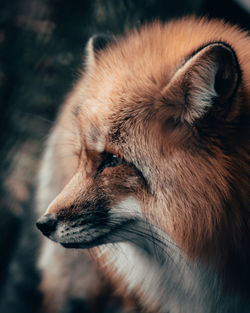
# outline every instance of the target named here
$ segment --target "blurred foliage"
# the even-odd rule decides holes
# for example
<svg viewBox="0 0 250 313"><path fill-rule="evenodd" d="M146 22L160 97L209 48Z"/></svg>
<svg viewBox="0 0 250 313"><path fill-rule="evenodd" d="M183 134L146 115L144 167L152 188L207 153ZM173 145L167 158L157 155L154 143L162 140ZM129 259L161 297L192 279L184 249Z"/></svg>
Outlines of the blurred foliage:
<svg viewBox="0 0 250 313"><path fill-rule="evenodd" d="M222 17L249 29L249 14L245 13L233 0L185 0L168 1L164 0L101 0L77 1L55 0L1 0L0 5L0 161L0 246L1 251L0 268L0 291L5 299L9 298L13 306L12 311L8 302L8 312L21 312L34 312L34 307L22 304L23 293L32 295L38 280L34 265L37 246L34 235L32 200L34 181L45 139L54 120L59 107L67 93L78 76L84 60L84 47L87 40L94 33L110 31L115 34L123 33L127 29L155 19L166 20L170 18L192 13L205 14L209 16ZM17 296L11 289L15 284L22 288L22 292ZM30 279L24 278L29 272L31 274Z"/></svg>

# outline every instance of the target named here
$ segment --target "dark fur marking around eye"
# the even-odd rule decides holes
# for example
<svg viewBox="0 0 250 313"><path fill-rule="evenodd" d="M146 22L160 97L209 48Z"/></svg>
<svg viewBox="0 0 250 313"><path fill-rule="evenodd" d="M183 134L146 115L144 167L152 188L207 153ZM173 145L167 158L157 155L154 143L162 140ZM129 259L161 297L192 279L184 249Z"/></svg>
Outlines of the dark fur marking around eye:
<svg viewBox="0 0 250 313"><path fill-rule="evenodd" d="M119 139L121 135L121 125L120 123L118 124L116 123L111 127L110 132L110 136L113 142L117 142Z"/></svg>
<svg viewBox="0 0 250 313"><path fill-rule="evenodd" d="M109 135L113 143L118 143L120 144L125 143L125 139L127 136L126 126L123 124L127 123L125 122L132 118L132 116L126 116L122 118L119 118L115 117L112 119L116 122L114 122L112 127L111 127Z"/></svg>

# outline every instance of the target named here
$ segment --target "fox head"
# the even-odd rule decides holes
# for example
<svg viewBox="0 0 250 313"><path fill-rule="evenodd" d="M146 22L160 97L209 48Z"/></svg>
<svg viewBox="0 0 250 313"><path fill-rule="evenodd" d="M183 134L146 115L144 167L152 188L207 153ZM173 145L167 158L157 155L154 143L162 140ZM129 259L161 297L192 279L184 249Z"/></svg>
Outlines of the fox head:
<svg viewBox="0 0 250 313"><path fill-rule="evenodd" d="M164 25L157 23L127 34L124 38L118 39L96 36L91 38L87 46L86 67L83 75L76 87L78 95L70 104L72 140L77 158L77 163L73 177L49 206L45 214L39 219L37 226L48 237L66 247L87 248L113 242L142 240L143 236L148 238L151 234L145 230L151 227L167 234L190 258L206 259L210 262L241 266L246 260L246 254L241 252L248 244L250 223L247 199L249 164L247 160L247 121L249 117L249 82L247 78L249 69L244 64L244 54L236 43L247 44L246 35L235 28L204 20L195 21L191 19Z"/></svg>

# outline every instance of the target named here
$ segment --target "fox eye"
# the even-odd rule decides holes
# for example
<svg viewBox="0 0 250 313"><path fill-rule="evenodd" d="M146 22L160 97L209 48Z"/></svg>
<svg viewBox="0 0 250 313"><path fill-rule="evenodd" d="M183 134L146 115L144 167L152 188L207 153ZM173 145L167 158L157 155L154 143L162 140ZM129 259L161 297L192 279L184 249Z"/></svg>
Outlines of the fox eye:
<svg viewBox="0 0 250 313"><path fill-rule="evenodd" d="M110 154L109 153L105 161L106 168L107 167L111 167L120 166L118 165L122 164L122 162L121 158L118 157L118 156Z"/></svg>
<svg viewBox="0 0 250 313"><path fill-rule="evenodd" d="M102 157L102 161L97 171L100 173L101 172L106 168L109 167L115 167L120 165L124 163L124 161L119 157L113 154L107 153L103 153Z"/></svg>

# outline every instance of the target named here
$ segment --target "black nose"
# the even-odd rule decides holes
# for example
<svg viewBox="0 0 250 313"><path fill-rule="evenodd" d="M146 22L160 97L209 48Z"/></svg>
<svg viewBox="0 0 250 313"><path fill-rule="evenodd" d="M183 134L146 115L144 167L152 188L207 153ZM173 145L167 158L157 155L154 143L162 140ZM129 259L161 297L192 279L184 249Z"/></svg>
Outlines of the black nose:
<svg viewBox="0 0 250 313"><path fill-rule="evenodd" d="M38 228L45 236L49 236L53 231L55 231L57 224L57 219L51 214L47 214L43 216L36 222L36 225Z"/></svg>

